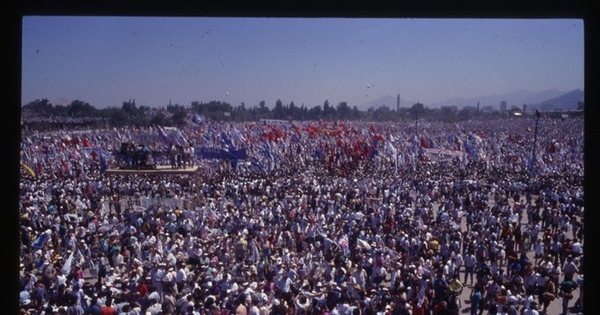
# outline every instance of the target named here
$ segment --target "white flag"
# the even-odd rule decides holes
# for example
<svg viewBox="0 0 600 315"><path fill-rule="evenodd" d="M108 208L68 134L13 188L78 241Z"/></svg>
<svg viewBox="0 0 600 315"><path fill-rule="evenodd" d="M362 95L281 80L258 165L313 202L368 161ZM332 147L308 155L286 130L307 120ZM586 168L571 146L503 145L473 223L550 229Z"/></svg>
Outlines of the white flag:
<svg viewBox="0 0 600 315"><path fill-rule="evenodd" d="M68 275L70 272L73 259L74 250L73 250L65 262L61 270L64 275Z"/></svg>

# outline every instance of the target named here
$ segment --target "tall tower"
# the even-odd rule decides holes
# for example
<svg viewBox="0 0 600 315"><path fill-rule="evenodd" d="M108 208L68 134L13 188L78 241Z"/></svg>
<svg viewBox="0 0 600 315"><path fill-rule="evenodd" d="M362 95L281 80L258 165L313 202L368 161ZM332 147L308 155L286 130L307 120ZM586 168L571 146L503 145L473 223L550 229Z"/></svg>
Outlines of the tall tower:
<svg viewBox="0 0 600 315"><path fill-rule="evenodd" d="M398 93L397 98L397 112L399 112L400 106L400 96Z"/></svg>

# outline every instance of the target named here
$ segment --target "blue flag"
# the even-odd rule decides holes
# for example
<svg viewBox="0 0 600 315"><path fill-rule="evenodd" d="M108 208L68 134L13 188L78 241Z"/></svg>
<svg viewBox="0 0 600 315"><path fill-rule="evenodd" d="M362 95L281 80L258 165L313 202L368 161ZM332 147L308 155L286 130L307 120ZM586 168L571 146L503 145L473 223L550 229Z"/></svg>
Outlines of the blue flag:
<svg viewBox="0 0 600 315"><path fill-rule="evenodd" d="M197 124L201 124L205 121L204 117L201 116L197 114L194 114L192 120L193 122Z"/></svg>
<svg viewBox="0 0 600 315"><path fill-rule="evenodd" d="M157 129L159 137L166 143L164 144L171 144L172 140L170 137L162 127L157 125Z"/></svg>
<svg viewBox="0 0 600 315"><path fill-rule="evenodd" d="M100 154L100 170L103 174L107 169L107 164L105 158L103 154Z"/></svg>
<svg viewBox="0 0 600 315"><path fill-rule="evenodd" d="M244 159L248 158L246 148L243 148L239 150L231 150L231 151L219 148L209 147L196 147L195 152L197 158L202 159Z"/></svg>
<svg viewBox="0 0 600 315"><path fill-rule="evenodd" d="M228 147L233 148L234 146L234 145L231 139L223 132L222 131L221 136L224 142Z"/></svg>
<svg viewBox="0 0 600 315"><path fill-rule="evenodd" d="M261 172L264 174L266 174L266 171L262 165L256 158L252 158L251 163L254 167L255 167Z"/></svg>
<svg viewBox="0 0 600 315"><path fill-rule="evenodd" d="M31 244L32 248L37 249L41 249L44 245L49 236L47 233L43 233Z"/></svg>

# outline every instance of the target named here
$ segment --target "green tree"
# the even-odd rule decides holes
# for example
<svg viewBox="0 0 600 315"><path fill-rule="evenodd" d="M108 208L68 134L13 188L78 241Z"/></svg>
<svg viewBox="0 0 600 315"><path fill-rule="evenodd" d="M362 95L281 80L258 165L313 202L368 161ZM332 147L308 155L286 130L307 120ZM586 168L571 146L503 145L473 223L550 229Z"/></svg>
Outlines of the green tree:
<svg viewBox="0 0 600 315"><path fill-rule="evenodd" d="M311 120L316 120L321 119L323 115L323 111L320 105L318 105L313 107L308 110L308 119Z"/></svg>
<svg viewBox="0 0 600 315"><path fill-rule="evenodd" d="M67 106L67 111L69 116L76 117L91 117L96 116L97 109L89 104L85 102L77 100L73 100L71 104Z"/></svg>
<svg viewBox="0 0 600 315"><path fill-rule="evenodd" d="M278 99L273 110L273 117L276 119L284 119L285 117L285 112L284 110L282 101L279 99Z"/></svg>
<svg viewBox="0 0 600 315"><path fill-rule="evenodd" d="M427 111L426 112L426 108L423 103L418 102L414 104L413 104L410 111L414 118L418 116L421 117L424 117Z"/></svg>
<svg viewBox="0 0 600 315"><path fill-rule="evenodd" d="M121 108L125 113L129 115L133 115L137 114L137 108L135 104L135 100L131 100L131 98L129 101L125 102L122 103L122 107Z"/></svg>
<svg viewBox="0 0 600 315"><path fill-rule="evenodd" d="M22 110L27 111L35 112L36 113L45 116L49 116L54 114L55 110L54 106L50 103L48 99L43 99L39 100L36 100L31 102L27 104L22 107Z"/></svg>
<svg viewBox="0 0 600 315"><path fill-rule="evenodd" d="M326 120L330 120L334 118L336 113L334 107L330 106L328 100L325 100L323 106L323 118Z"/></svg>
<svg viewBox="0 0 600 315"><path fill-rule="evenodd" d="M102 115L106 117L111 125L117 127L121 127L129 124L129 120L130 118L128 114L124 111L115 107L111 107L107 108L102 111Z"/></svg>
<svg viewBox="0 0 600 315"><path fill-rule="evenodd" d="M339 102L337 106L337 117L340 119L346 119L350 118L350 112L351 110L347 103L348 102Z"/></svg>
<svg viewBox="0 0 600 315"><path fill-rule="evenodd" d="M158 112L157 114L153 115L150 121L150 124L153 125L165 126L170 124L170 122L167 118L165 114L162 112Z"/></svg>

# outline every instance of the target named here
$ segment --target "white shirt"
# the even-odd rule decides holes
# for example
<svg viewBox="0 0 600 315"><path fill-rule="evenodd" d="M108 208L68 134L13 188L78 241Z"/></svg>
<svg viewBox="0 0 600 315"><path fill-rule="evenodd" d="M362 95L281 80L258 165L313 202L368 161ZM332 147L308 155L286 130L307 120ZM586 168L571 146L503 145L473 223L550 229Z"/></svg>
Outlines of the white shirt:
<svg viewBox="0 0 600 315"><path fill-rule="evenodd" d="M526 309L523 311L523 315L539 315L539 312L536 310L530 309Z"/></svg>
<svg viewBox="0 0 600 315"><path fill-rule="evenodd" d="M260 313L259 308L255 305L253 305L249 310L248 314L251 315L260 315Z"/></svg>
<svg viewBox="0 0 600 315"><path fill-rule="evenodd" d="M581 251L581 243L579 242L575 242L571 244L572 252L579 254Z"/></svg>
<svg viewBox="0 0 600 315"><path fill-rule="evenodd" d="M468 267L473 267L475 265L476 261L476 259L474 255L472 254L468 254L467 256L466 254L464 261L465 259L465 266Z"/></svg>
<svg viewBox="0 0 600 315"><path fill-rule="evenodd" d="M179 268L177 271L176 277L176 281L177 283L181 283L185 281L187 278L187 269L185 268Z"/></svg>
<svg viewBox="0 0 600 315"><path fill-rule="evenodd" d="M454 256L456 260L455 261L456 266L459 268L460 268L463 262L463 258L461 254L460 253L456 253Z"/></svg>

